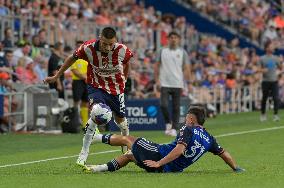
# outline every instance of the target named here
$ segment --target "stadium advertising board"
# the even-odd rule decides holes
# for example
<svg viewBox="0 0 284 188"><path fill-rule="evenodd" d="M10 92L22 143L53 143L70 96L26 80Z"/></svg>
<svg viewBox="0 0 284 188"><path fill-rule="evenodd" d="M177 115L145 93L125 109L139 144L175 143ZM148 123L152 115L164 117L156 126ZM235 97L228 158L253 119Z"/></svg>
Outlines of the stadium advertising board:
<svg viewBox="0 0 284 188"><path fill-rule="evenodd" d="M163 116L160 107L160 100L158 99L144 99L142 100L130 100L126 102L126 106L125 113L127 117L130 126L130 130L163 130L165 129L165 125ZM180 123L184 122L185 117L188 106L187 104L189 103L188 99L182 99L181 101L180 112ZM118 131L117 127L112 120L109 124L111 132L112 131ZM169 107L170 113L171 111L171 107ZM171 102L168 103L171 104Z"/></svg>
<svg viewBox="0 0 284 188"><path fill-rule="evenodd" d="M144 100L130 100L126 102L126 106L125 113L127 117L130 126L130 130L160 130L164 129L164 122L159 105L159 100L155 99L148 99ZM110 130L118 130L118 129L112 120L110 123Z"/></svg>

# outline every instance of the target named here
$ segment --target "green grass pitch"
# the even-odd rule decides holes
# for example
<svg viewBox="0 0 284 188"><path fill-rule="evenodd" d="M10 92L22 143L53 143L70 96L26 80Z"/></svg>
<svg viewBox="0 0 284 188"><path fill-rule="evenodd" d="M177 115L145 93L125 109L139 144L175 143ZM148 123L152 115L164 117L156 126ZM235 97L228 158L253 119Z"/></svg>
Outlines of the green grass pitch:
<svg viewBox="0 0 284 188"><path fill-rule="evenodd" d="M79 168L75 165L76 157L81 149L82 139L82 134L74 135L38 135L14 134L0 135L0 187L42 187L79 187L106 188L131 187L154 188L158 187L169 188L186 187L203 188L207 187L230 188L238 187L243 188L251 187L260 188L266 187L280 188L284 187L284 120L277 122L272 122L272 115L269 116L269 120L264 123L259 123L259 113L255 112L252 113L244 113L233 115L223 115L213 119L209 119L205 125L210 133L216 136L220 145L230 152L240 166L246 169L245 173L238 174L234 173L220 158L208 153L197 162L188 168L182 173L177 173L159 174L147 173L133 164L131 164L117 172L111 173L86 174ZM98 164L107 162L114 157L120 154L120 147L113 147L102 144L96 144L91 146L91 154L88 160L88 164ZM147 138L158 143L163 143L170 142L173 138L165 136L162 131L138 132L131 132L131 134ZM229 136L228 133L241 133ZM19 164L16 166L6 166L11 164ZM251 130L262 130L249 132ZM105 151L111 151L106 154ZM21 163L32 162L28 164Z"/></svg>

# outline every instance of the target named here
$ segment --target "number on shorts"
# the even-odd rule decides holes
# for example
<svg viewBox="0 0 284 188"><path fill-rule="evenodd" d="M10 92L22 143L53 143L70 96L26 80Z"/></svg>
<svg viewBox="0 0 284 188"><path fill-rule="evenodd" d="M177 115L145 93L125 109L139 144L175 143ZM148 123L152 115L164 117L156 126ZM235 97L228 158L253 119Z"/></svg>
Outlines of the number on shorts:
<svg viewBox="0 0 284 188"><path fill-rule="evenodd" d="M120 111L121 113L125 113L125 106L124 93L120 94L119 95L119 99L120 107Z"/></svg>

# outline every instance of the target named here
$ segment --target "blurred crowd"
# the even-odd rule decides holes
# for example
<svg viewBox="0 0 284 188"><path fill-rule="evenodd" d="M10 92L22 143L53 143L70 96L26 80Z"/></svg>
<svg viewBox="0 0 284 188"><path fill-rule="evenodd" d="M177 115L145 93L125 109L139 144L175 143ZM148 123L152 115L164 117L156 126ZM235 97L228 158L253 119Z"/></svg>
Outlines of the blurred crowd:
<svg viewBox="0 0 284 188"><path fill-rule="evenodd" d="M34 84L41 83L48 73L48 66L51 54L55 54L63 61L67 54L73 51L76 41L96 37L96 29L107 25L111 25L117 28L119 35L119 41L125 44L135 52L135 62L132 67L127 85L127 92L130 98L139 98L160 97L159 89L154 82L154 67L156 60L156 53L159 48L167 45L167 34L174 29L182 36L182 46L187 50L192 66L191 73L193 79L185 83L184 96L192 95L198 89L198 94L211 98L212 88L234 88L246 86L259 87L261 80L261 74L257 73L259 58L254 49L240 48L238 38L228 41L222 38L198 32L193 25L187 22L186 17L179 17L169 14L163 14L152 7L147 8L142 4L136 4L134 0L94 0L90 1L76 0L71 1L59 0L28 1L22 0L0 0L0 18L19 15L19 19L13 19L13 26L0 25L4 31L0 45L0 76L2 92L10 90L9 84L14 83ZM207 14L217 14L219 19L224 19L223 22L233 22L244 32L251 36L253 40L259 40L263 42L270 40L281 41L283 37L283 14L280 14L264 1L248 0L233 0L227 1L209 0L191 1L190 3ZM72 78L67 70L63 84L65 89L70 89ZM31 18L31 28L25 28L21 35L21 30L24 26L24 22L20 18ZM280 76L280 83L284 83L284 77ZM274 37L268 30L274 29ZM95 31L87 30L95 27ZM280 92L284 96L284 88ZM191 96L195 99L199 96ZM283 62L283 55L280 60Z"/></svg>
<svg viewBox="0 0 284 188"><path fill-rule="evenodd" d="M185 2L189 3L193 7L204 14L212 16L215 19L229 26L237 29L237 31L249 37L253 41L263 46L268 40L273 41L278 48L284 48L284 14L282 8L281 0L276 1L258 0L195 0L186 0Z"/></svg>

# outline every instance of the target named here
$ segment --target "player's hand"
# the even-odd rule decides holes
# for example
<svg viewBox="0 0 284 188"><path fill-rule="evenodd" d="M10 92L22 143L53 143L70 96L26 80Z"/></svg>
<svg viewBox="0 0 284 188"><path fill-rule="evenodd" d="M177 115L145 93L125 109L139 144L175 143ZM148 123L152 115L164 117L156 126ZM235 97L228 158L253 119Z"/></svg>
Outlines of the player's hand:
<svg viewBox="0 0 284 188"><path fill-rule="evenodd" d="M149 167L155 168L159 168L161 165L160 166L159 162L150 160L147 160L143 161L144 164Z"/></svg>
<svg viewBox="0 0 284 188"><path fill-rule="evenodd" d="M50 77L46 77L43 81L44 84L47 84L56 82L58 78L56 77L58 76L52 76Z"/></svg>
<svg viewBox="0 0 284 188"><path fill-rule="evenodd" d="M242 172L246 171L246 170L240 167L236 167L236 169L234 169L234 172L238 173L242 173Z"/></svg>

